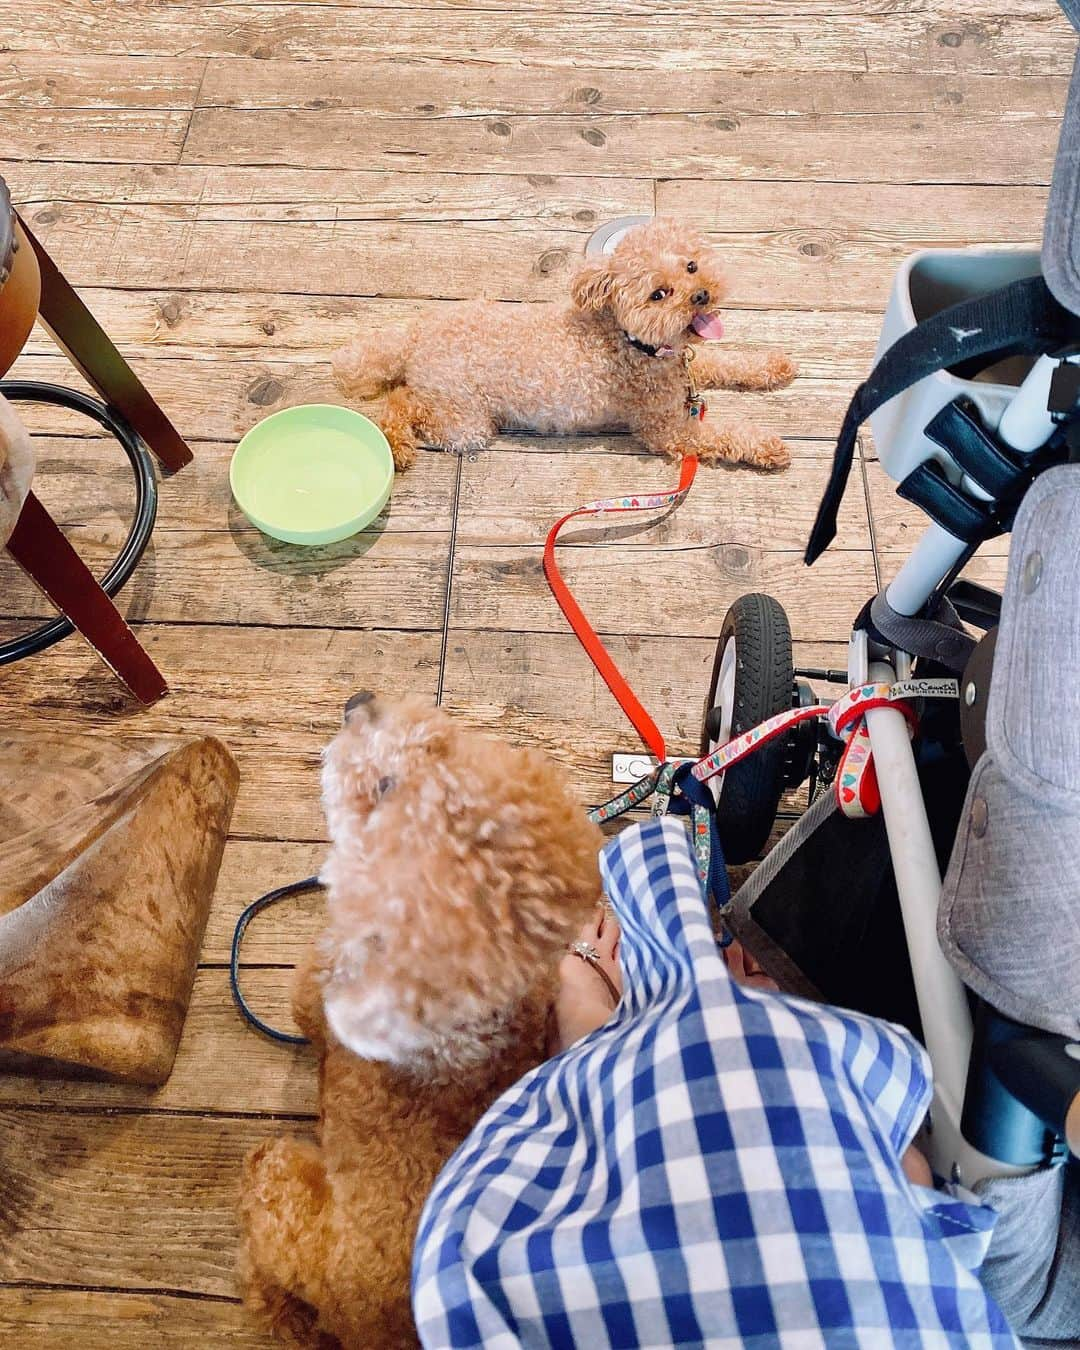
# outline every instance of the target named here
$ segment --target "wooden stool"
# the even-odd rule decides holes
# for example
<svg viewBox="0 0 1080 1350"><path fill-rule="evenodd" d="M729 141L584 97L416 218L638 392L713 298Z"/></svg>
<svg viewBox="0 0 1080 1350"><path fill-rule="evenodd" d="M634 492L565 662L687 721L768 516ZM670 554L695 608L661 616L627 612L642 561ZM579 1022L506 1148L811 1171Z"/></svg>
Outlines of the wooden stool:
<svg viewBox="0 0 1080 1350"><path fill-rule="evenodd" d="M0 177L0 378L6 373L23 348L37 318L110 408L120 413L166 468L179 469L193 458L189 448L14 209L6 183ZM152 703L168 691L164 680L112 602L31 490L5 548L97 651L142 703Z"/></svg>

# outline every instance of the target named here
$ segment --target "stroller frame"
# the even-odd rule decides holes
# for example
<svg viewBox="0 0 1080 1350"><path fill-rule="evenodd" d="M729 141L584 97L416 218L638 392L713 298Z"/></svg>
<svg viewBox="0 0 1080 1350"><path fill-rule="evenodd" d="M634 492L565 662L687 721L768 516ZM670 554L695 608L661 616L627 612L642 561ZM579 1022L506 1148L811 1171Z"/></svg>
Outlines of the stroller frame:
<svg viewBox="0 0 1080 1350"><path fill-rule="evenodd" d="M1039 1164L1004 1161L978 1149L962 1131L966 1097L970 1097L976 1032L967 988L949 962L937 938L937 918L943 882L907 720L899 708L881 707L867 711L866 724L876 768L881 806L925 1046L933 1066L935 1092L926 1146L936 1173L969 1186L988 1178L1026 1174ZM976 549L931 519L916 545L882 594L893 613L906 618L932 612ZM1036 451L1053 432L1056 424L1047 407L1052 374L1059 365L1078 358L1039 358L999 417L997 439L1024 455ZM876 639L859 618L851 633L845 682L851 689L871 681L891 684L911 677L913 655ZM722 716L713 711L715 740L710 739L709 705L724 682L716 673L729 668L718 648L713 688L707 701L703 747L725 739L733 724L730 709ZM979 488L945 461L959 490L977 497ZM793 756L799 766L786 783L792 787L804 777L811 752ZM837 679L839 671L795 669L794 677ZM819 733L818 742L827 763L827 733ZM1017 1103L1017 1110L1028 1116L1028 1108Z"/></svg>

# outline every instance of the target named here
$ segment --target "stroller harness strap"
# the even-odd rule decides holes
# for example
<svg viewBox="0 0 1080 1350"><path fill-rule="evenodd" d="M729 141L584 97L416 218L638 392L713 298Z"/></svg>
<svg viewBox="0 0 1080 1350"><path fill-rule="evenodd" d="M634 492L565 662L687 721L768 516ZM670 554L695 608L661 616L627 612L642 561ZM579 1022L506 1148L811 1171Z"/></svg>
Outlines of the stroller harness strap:
<svg viewBox="0 0 1080 1350"><path fill-rule="evenodd" d="M1056 301L1041 276L1018 280L992 293L955 304L910 329L884 353L866 381L857 390L845 414L829 476L803 560L812 566L836 536L838 511L852 467L858 430L864 421L884 403L930 374L989 355L1041 354L1056 350L1077 339L1079 319Z"/></svg>

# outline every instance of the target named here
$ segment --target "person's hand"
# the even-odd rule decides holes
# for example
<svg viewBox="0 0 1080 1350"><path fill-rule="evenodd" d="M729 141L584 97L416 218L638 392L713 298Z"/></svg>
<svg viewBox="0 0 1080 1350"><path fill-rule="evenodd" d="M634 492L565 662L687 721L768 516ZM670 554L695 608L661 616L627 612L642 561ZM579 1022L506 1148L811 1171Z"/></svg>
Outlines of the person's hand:
<svg viewBox="0 0 1080 1350"><path fill-rule="evenodd" d="M733 979L742 986L772 992L779 992L779 987L775 980L767 975L756 961L737 940L733 940L722 952L726 965Z"/></svg>
<svg viewBox="0 0 1080 1350"><path fill-rule="evenodd" d="M598 905L594 914L582 927L576 939L596 952L595 963L568 951L558 966L559 987L553 1010L555 1024L550 1052L558 1053L609 1020L617 1003L597 968L603 971L621 996L622 976L618 953L621 932L612 912L605 905Z"/></svg>

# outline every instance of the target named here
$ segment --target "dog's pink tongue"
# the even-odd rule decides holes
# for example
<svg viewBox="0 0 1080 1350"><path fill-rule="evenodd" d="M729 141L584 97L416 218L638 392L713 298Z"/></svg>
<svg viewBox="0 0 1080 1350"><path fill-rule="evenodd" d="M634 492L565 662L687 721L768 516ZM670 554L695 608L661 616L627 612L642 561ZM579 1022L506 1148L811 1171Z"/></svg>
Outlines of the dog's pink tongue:
<svg viewBox="0 0 1080 1350"><path fill-rule="evenodd" d="M718 340L723 337L724 327L719 315L711 315L699 314L693 320L691 326L697 335L706 340Z"/></svg>

